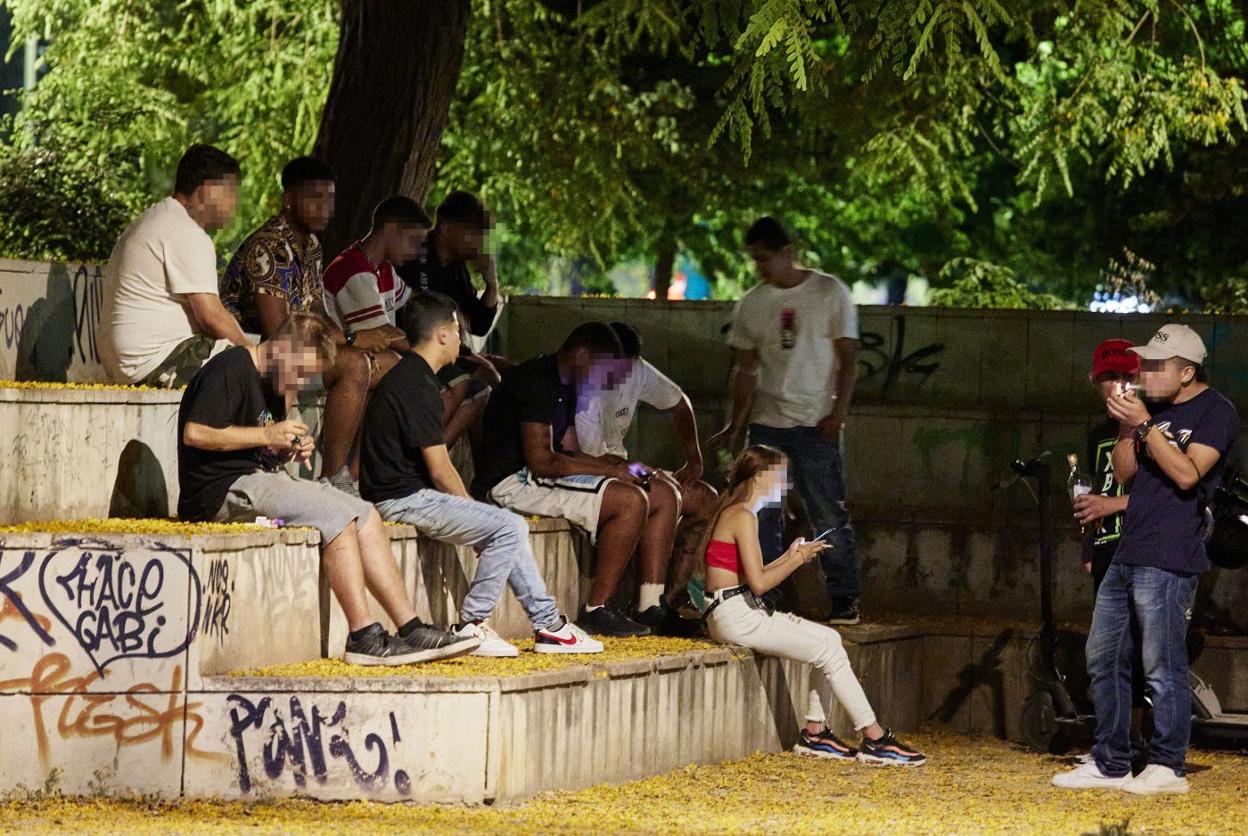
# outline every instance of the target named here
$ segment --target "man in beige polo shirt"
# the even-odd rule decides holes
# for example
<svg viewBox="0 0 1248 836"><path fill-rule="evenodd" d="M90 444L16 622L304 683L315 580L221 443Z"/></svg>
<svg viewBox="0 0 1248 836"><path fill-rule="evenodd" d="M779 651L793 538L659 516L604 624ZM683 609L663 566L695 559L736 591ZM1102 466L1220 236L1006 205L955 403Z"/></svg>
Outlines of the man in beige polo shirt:
<svg viewBox="0 0 1248 836"><path fill-rule="evenodd" d="M105 272L104 332L100 347L105 368L112 382L167 387L184 386L211 356L229 346L251 344L218 296L217 255L207 231L227 225L236 207L239 164L225 152L208 145L192 145L179 161L174 192L148 209L125 230L113 250Z"/></svg>

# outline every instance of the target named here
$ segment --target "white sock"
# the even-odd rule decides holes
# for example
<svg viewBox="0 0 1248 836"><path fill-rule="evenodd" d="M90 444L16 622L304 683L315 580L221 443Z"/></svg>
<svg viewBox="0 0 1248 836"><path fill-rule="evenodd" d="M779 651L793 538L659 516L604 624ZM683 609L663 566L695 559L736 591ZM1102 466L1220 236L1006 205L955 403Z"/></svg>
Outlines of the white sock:
<svg viewBox="0 0 1248 836"><path fill-rule="evenodd" d="M643 612L651 607L659 605L664 586L662 583L643 583L640 585L638 609Z"/></svg>

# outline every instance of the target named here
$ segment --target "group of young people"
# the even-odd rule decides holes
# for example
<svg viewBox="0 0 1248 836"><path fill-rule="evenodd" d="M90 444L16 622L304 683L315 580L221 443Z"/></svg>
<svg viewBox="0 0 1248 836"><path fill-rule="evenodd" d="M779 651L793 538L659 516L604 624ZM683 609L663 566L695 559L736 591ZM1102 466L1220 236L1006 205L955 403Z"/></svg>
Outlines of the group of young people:
<svg viewBox="0 0 1248 836"><path fill-rule="evenodd" d="M698 633L699 621L681 616L693 575L703 569L702 621L712 638L812 664L816 681L796 750L812 756L912 766L927 759L878 723L833 626L858 622L859 583L853 528L846 506L840 441L857 377L857 313L844 282L796 263L793 241L779 220L764 217L748 229L745 243L761 280L736 306L728 338L734 351L728 422L706 445L738 450L721 496L702 479L702 448L691 403L679 387L643 358L639 331L627 323L583 323L552 353L518 363L476 352L468 343L491 330L499 305L497 269L485 246L491 218L478 199L462 191L447 195L432 221L413 200L394 196L376 205L370 230L325 267L319 240L334 211L334 171L315 157L293 159L282 172L283 209L244 240L219 281L209 231L227 223L234 212L239 165L216 147L190 147L179 164L174 192L128 226L111 255L106 274L103 361L116 382L186 388L178 420L180 518L244 522L264 515L320 530L324 571L350 626L343 658L357 664L406 664L462 654L517 655L485 622L509 586L532 619L537 653L596 653L604 637ZM1096 597L1087 657L1097 717L1097 743L1082 765L1053 779L1059 787L1123 789L1135 793L1184 792L1190 713L1185 632L1198 578L1207 567L1208 503L1240 424L1233 405L1208 386L1201 337L1184 325L1166 325L1143 347L1112 339L1097 347L1090 378L1102 395L1109 419L1088 436L1096 490L1075 501ZM434 540L473 547L480 557L457 623L444 629L420 622L400 576L382 521L409 523ZM562 517L587 532L595 545L595 569L586 604L572 621L549 593L532 552L524 515ZM624 441L641 402L670 412L686 461L671 473L631 459ZM832 609L822 624L777 610L774 591L796 568L818 557ZM285 466L312 459L315 433L288 412L303 393L326 391L320 480L294 478ZM1143 770L1132 774L1131 727L1148 693L1154 727ZM853 747L829 731L825 713L835 698L863 736ZM466 486L448 451L464 432L474 438L475 478ZM611 604L635 553L640 580L636 606L626 611ZM784 543L794 505L820 538ZM369 612L369 592L398 628L390 634ZM477 292L470 266L486 286Z"/></svg>
<svg viewBox="0 0 1248 836"><path fill-rule="evenodd" d="M777 611L768 593L801 563L822 557L837 622L857 621L857 570L840 466L840 437L853 387L858 322L847 287L836 278L796 266L792 243L780 222L764 217L746 235L762 281L737 307L730 342L736 350L730 420L709 446L751 444L738 457L723 498L702 480L702 448L691 403L679 387L643 358L640 334L631 324L590 322L575 327L555 352L516 364L472 351L466 337L489 333L499 304L497 271L484 246L490 217L477 198L459 191L446 197L432 222L416 202L395 196L376 205L369 232L324 267L318 236L333 215L334 174L326 164L309 156L294 160L282 171L283 209L243 241L219 282L209 230L225 225L234 212L239 165L211 146L192 146L180 161L174 191L127 227L108 262L105 313L104 364L117 382L186 387L178 419L180 518L245 522L262 515L320 531L324 572L349 624L344 659L357 664L405 664L465 654L517 655L485 622L507 586L512 589L532 620L537 653L596 653L604 647L597 637L700 633L700 620L681 617L691 576L705 566L706 624L711 636L814 664L818 681L797 750L817 756L917 766L925 757L878 725L834 629ZM391 550L383 521L408 523L435 540L474 547L480 558L457 623L444 629L418 620ZM549 595L531 549L523 515L559 516L586 530L596 547L592 587L574 622ZM631 459L624 441L640 402L671 413L685 464L670 473ZM312 460L314 431L289 412L303 393L325 390L321 480L296 478L286 465ZM802 496L810 524L829 529L822 540L783 546L783 498L791 486ZM824 712L835 694L864 735L858 750L829 732ZM466 486L448 450L464 431L475 434L476 477ZM639 580L636 607L614 608L620 583L635 553ZM391 634L370 615L369 592L398 628ZM476 291L468 267L480 273L486 291Z"/></svg>

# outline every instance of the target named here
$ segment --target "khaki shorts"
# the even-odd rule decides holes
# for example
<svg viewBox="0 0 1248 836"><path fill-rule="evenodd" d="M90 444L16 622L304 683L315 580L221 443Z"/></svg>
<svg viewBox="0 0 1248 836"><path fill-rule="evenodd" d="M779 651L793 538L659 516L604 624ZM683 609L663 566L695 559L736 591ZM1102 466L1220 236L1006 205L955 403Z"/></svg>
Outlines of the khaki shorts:
<svg viewBox="0 0 1248 836"><path fill-rule="evenodd" d="M606 476L590 475L574 475L553 479L533 476L526 468L498 482L489 492L489 499L501 506L521 514L564 519L588 532L592 542L596 542L599 518L607 487L615 479Z"/></svg>
<svg viewBox="0 0 1248 836"><path fill-rule="evenodd" d="M207 361L233 345L227 340L219 340L207 335L195 335L181 343L144 378L138 381L138 385L166 388L182 388L188 384Z"/></svg>

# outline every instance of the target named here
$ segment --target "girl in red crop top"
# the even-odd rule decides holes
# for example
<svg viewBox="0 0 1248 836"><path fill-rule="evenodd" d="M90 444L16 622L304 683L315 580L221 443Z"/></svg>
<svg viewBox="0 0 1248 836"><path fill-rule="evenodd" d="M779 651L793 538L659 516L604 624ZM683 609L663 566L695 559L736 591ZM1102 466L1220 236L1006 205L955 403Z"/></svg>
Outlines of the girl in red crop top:
<svg viewBox="0 0 1248 836"><path fill-rule="evenodd" d="M741 645L763 653L807 663L814 668L806 724L793 751L815 757L866 761L874 764L920 766L927 756L898 740L892 731L881 727L851 667L839 634L828 626L775 610L758 599L830 545L820 539L809 543L800 537L776 560L764 566L758 535L757 511L764 506L781 502L788 487L787 458L774 448L758 445L745 449L734 462L716 512L711 519L703 546L706 564L707 624L711 636L718 641ZM826 711L833 697L840 702L863 737L857 749L843 742L826 726Z"/></svg>

